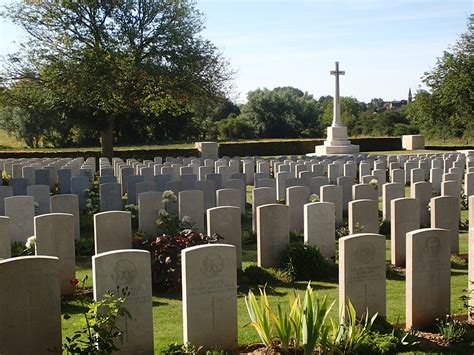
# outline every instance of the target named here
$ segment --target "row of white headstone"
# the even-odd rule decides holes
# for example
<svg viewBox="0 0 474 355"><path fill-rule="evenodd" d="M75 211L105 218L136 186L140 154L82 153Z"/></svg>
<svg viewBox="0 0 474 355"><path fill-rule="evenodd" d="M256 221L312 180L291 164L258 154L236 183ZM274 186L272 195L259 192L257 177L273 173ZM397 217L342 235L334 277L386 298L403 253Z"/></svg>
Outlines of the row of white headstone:
<svg viewBox="0 0 474 355"><path fill-rule="evenodd" d="M47 256L10 258L0 262L0 343L0 353L30 353L41 354L61 352L61 309L60 286L61 262L57 257ZM182 251L183 315L183 340L209 348L235 349L237 345L237 254L234 245L215 244L188 248ZM154 354L154 344L150 254L145 251L124 249L97 254L93 258L94 299L98 299L108 291L127 288L130 293L124 306L131 314L131 319L123 318L117 323L124 333L122 342L117 344L123 354L132 353ZM450 312L450 239L446 230L434 228L409 231L406 236L406 328L429 326ZM377 313L383 318L386 314L386 284L385 237L379 234L361 233L339 239L339 305L343 308L349 299L359 315ZM474 198L471 198L470 217L474 217ZM470 242L474 237L474 229L471 225ZM470 247L470 262L472 257L472 251Z"/></svg>
<svg viewBox="0 0 474 355"><path fill-rule="evenodd" d="M185 339L198 344L222 345L229 348L227 341L236 342L236 334L233 330L237 323L233 321L235 313L233 297L235 290L232 281L236 277L220 279L215 277L226 270L220 260L233 260L229 257L207 248L220 246L205 246L202 253L206 256L191 264L183 261L183 270L187 270L186 265L194 272L209 277L208 281L199 284L194 288L186 284L187 277L183 274L183 290L190 290L183 293L183 306L192 305L188 313L185 307L184 318ZM424 321L433 319L432 314L444 315L449 312L449 287L446 287L446 271L449 286L449 250L453 247L446 231L431 229L411 231L406 239L407 295L407 323L416 326L422 326ZM346 297L350 298L359 311L368 307L372 313L379 311L380 315L385 315L385 241L381 235L363 234L346 237L340 240L340 303L344 304ZM267 236L278 234L282 236L286 234L287 241L290 228L289 206L271 204L260 206L257 210L257 231L259 243L259 263L266 259L265 251L280 247L284 238L278 238L266 248L264 244L268 242ZM124 265L132 265L127 262L123 262L114 269L111 276L117 286L118 278L130 279L132 275L137 275ZM106 232L110 232L112 227L121 224L107 219L108 223L100 223L100 216L119 216L126 212L116 212L95 215L96 230L102 228ZM202 335L202 318L208 316L210 330L226 329L224 336L217 332L217 338L210 333L207 339L195 338ZM20 258L1 263L0 273L10 285L13 281L8 278L8 266L14 265L13 262L25 259ZM31 306L31 298L27 300L22 299L22 307L26 309L28 317L34 316L38 309ZM42 221L46 230L51 223L46 223L51 216L37 216L38 230L41 229ZM203 299L204 305L211 300L211 304L206 307L201 307L202 312L194 309L196 304L191 302L197 299ZM71 231L74 230L71 215L60 215ZM229 269L235 272L237 265L237 252L232 248L232 253L235 257L235 261ZM392 200L392 212L396 219L397 209L396 204ZM218 297L225 289L230 294L223 299ZM306 204L304 210L309 210L319 204ZM227 326L216 328L216 324L220 319ZM275 225L275 221L287 221L286 225ZM232 299L232 304L223 306L220 301L224 302ZM230 310L225 317L218 311ZM290 187L285 190L290 191L290 195L287 202L292 200ZM319 218L308 218L308 221L313 222ZM445 292L438 292L438 287L442 287ZM111 245L112 250L122 248ZM383 299L383 312L380 303L380 299ZM74 237L70 236L66 239L74 241ZM474 219L470 211L470 222ZM59 270L55 276L59 281ZM437 209L433 202L432 211ZM383 293L382 288L382 268L383 270ZM20 266L27 272L28 267ZM122 251L113 251L108 253L119 253ZM10 295L1 294L5 297L1 302ZM208 297L214 295L213 290L217 291L214 297ZM57 233L49 229L49 233ZM427 297L431 301L425 303ZM239 217L234 219L240 221L240 212ZM369 258L374 264L368 263ZM359 271L351 274L354 269ZM423 264L417 264L421 259ZM42 269L34 266L35 270ZM194 276L187 281L197 278ZM354 208L355 212L361 208ZM12 289L19 289L18 285ZM424 285L423 289L417 286ZM418 303L421 298L424 302ZM49 348L54 350L54 345ZM197 318L199 322L193 322ZM101 255L97 253L96 258ZM446 313L446 303L448 307ZM128 237L130 242L130 233Z"/></svg>

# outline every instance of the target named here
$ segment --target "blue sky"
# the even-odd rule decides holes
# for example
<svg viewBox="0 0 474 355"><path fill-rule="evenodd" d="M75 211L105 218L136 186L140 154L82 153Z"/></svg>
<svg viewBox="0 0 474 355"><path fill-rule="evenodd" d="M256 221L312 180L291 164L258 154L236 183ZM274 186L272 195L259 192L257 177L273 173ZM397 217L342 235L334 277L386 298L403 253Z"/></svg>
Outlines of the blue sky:
<svg viewBox="0 0 474 355"><path fill-rule="evenodd" d="M436 58L466 30L468 15L474 11L474 0L242 0L197 0L197 8L204 14L206 27L202 35L211 40L222 52L236 71L234 98L240 102L244 102L248 91L265 87L292 86L308 92L317 98L322 95L333 94L333 76L328 75L336 60L340 62L340 69L347 72L341 79L341 95L353 96L365 102L377 96L387 100L406 98L410 86L414 93L421 84L420 77L436 63ZM12 42L22 40L19 32L14 26L1 20L0 25L0 55L4 55L16 47ZM8 2L0 0L0 5Z"/></svg>
<svg viewBox="0 0 474 355"><path fill-rule="evenodd" d="M365 101L377 96L387 100L406 98L410 86L414 93L421 84L420 77L436 63L436 58L467 29L467 16L474 11L474 0L307 0L198 0L197 5L206 17L206 29L203 34L219 47L237 72L235 83L237 97L244 102L246 93L259 87L293 86L317 96L333 94L334 78L328 74L336 61L340 61L340 69L347 72L341 79L341 95L352 96Z"/></svg>

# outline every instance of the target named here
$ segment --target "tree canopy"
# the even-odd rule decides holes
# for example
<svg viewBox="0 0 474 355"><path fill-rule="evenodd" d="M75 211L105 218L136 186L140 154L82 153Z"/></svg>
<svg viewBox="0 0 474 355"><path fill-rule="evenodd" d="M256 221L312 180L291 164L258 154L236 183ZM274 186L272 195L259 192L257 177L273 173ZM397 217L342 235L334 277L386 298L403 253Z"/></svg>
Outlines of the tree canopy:
<svg viewBox="0 0 474 355"><path fill-rule="evenodd" d="M407 115L424 131L429 134L444 137L474 137L474 14L468 18L468 27L466 32L462 35L455 45L444 52L437 62L433 70L424 74L423 81L430 91L418 91L414 102L407 107Z"/></svg>
<svg viewBox="0 0 474 355"><path fill-rule="evenodd" d="M114 129L139 117L145 121L161 116L179 116L188 111L196 100L206 98L215 101L224 100L229 91L229 84L232 74L221 54L213 44L200 36L203 26L202 16L195 8L193 2L186 0L124 0L114 1L96 0L76 1L70 0L55 2L21 2L6 6L2 14L24 29L28 35L28 39L17 53L11 55L2 73L2 99L4 107L19 108L27 114L32 105L42 105L48 110L50 121L65 121L70 129L81 128L86 131L100 132L104 156L112 156Z"/></svg>

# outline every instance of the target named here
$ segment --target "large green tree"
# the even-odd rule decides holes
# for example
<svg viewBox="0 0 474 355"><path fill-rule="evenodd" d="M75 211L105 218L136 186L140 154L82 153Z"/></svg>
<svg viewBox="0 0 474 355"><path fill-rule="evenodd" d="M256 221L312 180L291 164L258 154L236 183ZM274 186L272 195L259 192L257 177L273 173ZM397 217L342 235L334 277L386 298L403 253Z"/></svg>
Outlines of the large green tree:
<svg viewBox="0 0 474 355"><path fill-rule="evenodd" d="M279 87L272 90L266 89L259 89L249 92L247 95L248 102L241 107L241 119L253 122L259 137L287 137L313 136L321 133L321 129L318 120L319 118L318 105L316 100L310 95L292 87Z"/></svg>
<svg viewBox="0 0 474 355"><path fill-rule="evenodd" d="M200 36L203 26L202 17L195 7L194 2L186 0L90 0L70 1L36 1L20 2L6 6L2 14L23 28L28 33L28 39L17 53L11 55L2 73L2 85L10 89L6 93L24 83L23 90L39 91L42 104L77 126L88 130L100 132L103 156L113 156L114 128L118 125L125 126L127 118L137 114L155 117L163 113L180 115L188 110L195 100L207 97L218 100L224 98L229 89L229 80L233 76L215 45ZM17 107L27 107L28 103L22 101L22 95L7 95Z"/></svg>
<svg viewBox="0 0 474 355"><path fill-rule="evenodd" d="M432 71L425 73L422 81L429 87L429 92L422 91L418 92L413 103L409 105L406 112L413 121L426 132L440 136L469 137L474 136L474 14L468 18L468 29L460 38L454 46L444 52L437 62Z"/></svg>

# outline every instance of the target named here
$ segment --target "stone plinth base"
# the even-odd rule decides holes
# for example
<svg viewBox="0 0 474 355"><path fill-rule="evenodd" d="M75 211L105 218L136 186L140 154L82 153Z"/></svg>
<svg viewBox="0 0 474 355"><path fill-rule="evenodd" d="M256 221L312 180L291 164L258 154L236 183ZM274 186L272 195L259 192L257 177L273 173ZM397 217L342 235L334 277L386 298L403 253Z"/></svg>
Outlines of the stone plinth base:
<svg viewBox="0 0 474 355"><path fill-rule="evenodd" d="M218 157L218 143L216 142L195 142L195 146L198 150L199 152L201 157L207 159L217 159Z"/></svg>
<svg viewBox="0 0 474 355"><path fill-rule="evenodd" d="M425 137L422 135L403 135L402 138L402 148L408 150L421 150L425 149Z"/></svg>
<svg viewBox="0 0 474 355"><path fill-rule="evenodd" d="M324 145L316 146L315 149L316 155L346 154L355 154L359 153L359 146L355 145L351 145L347 135L347 127L343 126L331 126L327 128L327 138L324 142Z"/></svg>
<svg viewBox="0 0 474 355"><path fill-rule="evenodd" d="M329 146L325 145L320 145L315 147L315 148L316 155L321 155L342 154L355 154L359 153L359 146L355 145L333 146L335 145Z"/></svg>

